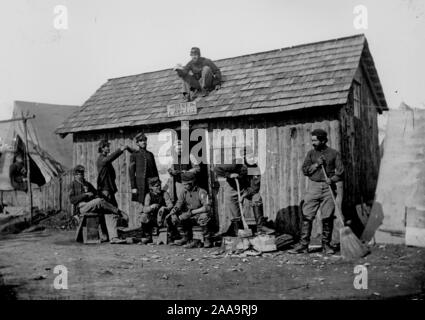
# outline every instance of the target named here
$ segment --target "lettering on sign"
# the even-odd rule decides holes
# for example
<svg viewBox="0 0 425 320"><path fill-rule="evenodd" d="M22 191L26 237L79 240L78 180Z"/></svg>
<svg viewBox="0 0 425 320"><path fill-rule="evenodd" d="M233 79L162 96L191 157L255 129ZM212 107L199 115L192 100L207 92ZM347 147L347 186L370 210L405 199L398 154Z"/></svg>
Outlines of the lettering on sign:
<svg viewBox="0 0 425 320"><path fill-rule="evenodd" d="M167 105L167 113L168 117L173 117L185 115L192 115L197 114L197 109L196 102L185 102L187 103L182 103Z"/></svg>

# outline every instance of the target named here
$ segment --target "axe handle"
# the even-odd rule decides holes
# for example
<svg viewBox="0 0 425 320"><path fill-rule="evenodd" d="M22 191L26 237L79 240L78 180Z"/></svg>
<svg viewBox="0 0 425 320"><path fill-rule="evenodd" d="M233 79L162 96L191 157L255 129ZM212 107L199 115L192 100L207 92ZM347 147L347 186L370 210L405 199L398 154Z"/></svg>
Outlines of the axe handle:
<svg viewBox="0 0 425 320"><path fill-rule="evenodd" d="M331 185L328 185L331 196L334 203L336 213L337 217L340 221L343 226L344 226L344 224L341 211L336 201L336 200L335 196L331 187ZM326 179L328 178L327 174L323 165L321 165L322 171Z"/></svg>
<svg viewBox="0 0 425 320"><path fill-rule="evenodd" d="M246 230L250 230L246 222L244 217L242 203L241 199L240 190L239 182L237 178L235 178L236 188L237 186L238 202L241 213L241 216L244 229Z"/></svg>

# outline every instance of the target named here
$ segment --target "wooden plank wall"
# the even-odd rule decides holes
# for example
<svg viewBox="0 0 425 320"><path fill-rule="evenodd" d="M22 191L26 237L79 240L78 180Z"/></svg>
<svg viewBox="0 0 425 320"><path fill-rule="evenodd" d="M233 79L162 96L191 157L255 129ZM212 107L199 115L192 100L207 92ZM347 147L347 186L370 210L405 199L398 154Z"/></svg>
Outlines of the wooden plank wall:
<svg viewBox="0 0 425 320"><path fill-rule="evenodd" d="M336 108L332 108L332 112L286 114L285 116L263 117L259 116L251 119L227 119L210 122L208 127L210 143L210 160L212 164L214 154L212 140L214 129L225 129L236 130L241 129L246 136L246 129L254 129L256 139L258 135L258 130L266 130L266 163L267 169L262 178L262 186L261 191L266 216L274 220L278 211L282 209L288 211L295 216L300 214L300 205L307 186L307 179L303 175L301 169L304 158L307 152L311 148L310 139L311 130L317 128L324 128L329 134L329 144L340 151L340 130L339 121L335 119L338 113ZM97 146L100 139L107 138L111 143L111 151L124 144L134 145L132 139L137 131L133 129L128 131L115 131L107 133L74 134L74 165L81 164L86 167L86 178L96 187L97 170L95 162L98 156ZM113 164L117 174L117 185L119 190L116 196L120 208L130 214L130 225L135 226L136 219L135 203L131 201L131 192L128 174L129 152L118 158ZM215 179L212 166L210 166L210 175L213 193L214 205L217 212L223 209L222 195L219 188L219 182ZM255 146L256 153L259 145Z"/></svg>
<svg viewBox="0 0 425 320"><path fill-rule="evenodd" d="M317 128L321 128L327 131L329 135L329 146L341 151L340 125L336 117L338 111L334 109L336 113L309 118L308 116L276 116L272 118L258 118L248 122L244 120L237 121L233 119L225 120L211 124L209 131L211 136L214 129L228 128L232 130L243 129L246 135L246 129L266 130L266 170L262 177L261 195L263 199L265 215L274 221L278 210L284 210L295 216L300 213L300 205L307 187L307 178L302 175L302 165L306 154L311 148L311 131ZM216 190L217 211L225 206L220 191Z"/></svg>
<svg viewBox="0 0 425 320"><path fill-rule="evenodd" d="M349 95L348 101L349 100L348 104L340 110L341 126L341 132L343 132L341 142L342 154L344 166L344 200L342 208L343 213L347 215L351 207L355 204L358 185L358 180L356 176L356 165L355 146L354 142L355 136L354 118L353 107L353 93L351 89Z"/></svg>
<svg viewBox="0 0 425 320"><path fill-rule="evenodd" d="M344 184L344 206L343 211L349 214L355 214L354 210L355 205L365 202L372 201L374 198L379 172L380 159L377 116L377 112L368 83L365 79L363 72L360 67L356 73L355 80L360 87L360 113L358 118L354 114L354 82L349 94L347 105L340 110L341 129L344 134L342 138L342 152L344 160L345 169Z"/></svg>
<svg viewBox="0 0 425 320"><path fill-rule="evenodd" d="M136 148L133 138L137 132L137 129L125 131L119 130L107 132L84 134L74 134L74 148L73 165L82 164L86 169L86 179L97 188L97 173L96 161L98 157L98 144L101 139L109 139L111 151L114 151L118 148L126 144ZM120 209L128 213L130 218L129 222L130 226L136 226L136 203L131 201L131 189L128 171L128 167L130 160L130 153L126 152L112 163L117 175L116 182L118 189L116 196L117 201ZM148 136L149 132L145 131Z"/></svg>
<svg viewBox="0 0 425 320"><path fill-rule="evenodd" d="M7 205L10 206L19 207L23 207L27 206L28 202L27 201L27 195L25 192L21 191L0 191L1 193L1 197L2 203ZM38 188L34 190L33 197L33 202L35 206L39 206L40 204L40 198L41 198L39 189Z"/></svg>
<svg viewBox="0 0 425 320"><path fill-rule="evenodd" d="M308 179L302 174L302 165L306 154L311 148L310 135L311 131L317 128L321 128L327 131L329 136L329 145L333 148L340 150L339 127L339 121L335 120L324 120L315 122L287 124L280 122L269 123L267 130L267 169L265 174L262 178L262 182L266 187L262 193L265 211L271 219L275 218L277 211L282 209L291 211L298 210L306 191Z"/></svg>
<svg viewBox="0 0 425 320"><path fill-rule="evenodd" d="M69 195L69 185L73 178L71 172L66 172L60 176L53 179L43 186L33 188L33 206L45 211L63 211L70 215L72 214L72 206L69 200L68 193ZM2 199L4 203L10 206L27 206L27 193L20 191L2 191Z"/></svg>
<svg viewBox="0 0 425 320"><path fill-rule="evenodd" d="M356 127L357 141L360 141L361 149L367 156L362 156L362 172L364 172L363 180L364 184L359 185L363 188L361 191L363 201L371 201L374 199L379 173L380 162L381 158L380 154L378 120L378 112L373 101L372 95L369 87L364 80L362 80L361 93L361 99L362 103L361 110L361 121L354 122L359 126Z"/></svg>
<svg viewBox="0 0 425 320"><path fill-rule="evenodd" d="M344 206L356 203L356 194L359 188L365 188L362 194L369 197L377 184L373 177L369 182L365 176L377 177L377 169L379 165L379 156L377 123L375 109L369 109L363 113L362 120L357 125L363 123L361 128L357 127L352 118L352 109L348 106L344 108L334 107L323 107L316 111L295 112L271 116L260 116L241 119L222 119L208 122L209 139L212 139L214 129L222 129L227 128L231 130L241 129L246 135L246 129L255 129L256 135L260 129L265 130L266 134L266 163L267 169L262 178L262 185L261 192L264 204L265 215L271 219L275 219L278 210L286 210L295 216L300 213L300 205L307 187L307 178L303 176L301 168L306 153L311 149L310 136L311 131L316 128L323 128L328 132L330 146L342 152L345 167L346 165L344 202ZM125 132L117 130L109 133L87 134L75 134L74 139L74 165L81 164L85 166L87 171L87 179L96 186L97 172L95 162L98 156L97 147L98 141L102 138L107 138L111 143L111 151L124 144L134 145L132 139L136 132L136 128ZM128 166L130 154L126 153L114 162L114 166L117 173L117 183L119 191L116 196L119 204L122 209L130 214L130 224L135 226L135 203L131 201L131 193L128 172ZM215 208L217 212L223 207L222 198L218 187L220 183L215 179L211 165L210 174ZM364 171L363 180L357 179L355 175L361 172L355 170L355 163L360 163ZM210 162L213 156L212 144L210 140ZM362 142L360 147L356 145L356 141ZM362 152L354 151L361 147ZM367 167L371 160L373 165ZM360 186L361 181L365 182ZM150 132L159 132L154 130Z"/></svg>
<svg viewBox="0 0 425 320"><path fill-rule="evenodd" d="M57 211L61 210L68 213L70 216L72 213L72 206L67 195L69 194L69 186L73 178L72 171L68 171L62 175L53 179L48 183L40 188L41 196L41 204L40 208L47 210L53 210Z"/></svg>

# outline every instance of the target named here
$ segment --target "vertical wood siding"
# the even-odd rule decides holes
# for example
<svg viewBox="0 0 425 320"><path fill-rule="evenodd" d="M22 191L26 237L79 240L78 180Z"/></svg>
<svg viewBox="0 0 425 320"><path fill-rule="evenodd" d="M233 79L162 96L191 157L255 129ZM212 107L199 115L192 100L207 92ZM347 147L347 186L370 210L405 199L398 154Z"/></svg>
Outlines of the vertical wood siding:
<svg viewBox="0 0 425 320"><path fill-rule="evenodd" d="M58 177L54 178L46 184L40 187L33 188L33 206L45 212L50 211L61 211L65 212L70 216L72 213L72 206L69 200L68 193L69 195L69 186L73 178L71 172L66 172ZM1 191L2 202L10 206L25 207L27 206L27 193L20 191Z"/></svg>
<svg viewBox="0 0 425 320"><path fill-rule="evenodd" d="M380 159L378 131L377 116L377 111L368 84L365 80L363 72L360 67L356 74L355 80L349 94L348 103L340 112L342 139L342 151L345 166L344 185L344 211L350 214L355 214L355 205L365 202L373 200L376 188L379 171ZM360 109L359 118L354 115L354 86L359 85L360 103Z"/></svg>
<svg viewBox="0 0 425 320"><path fill-rule="evenodd" d="M98 175L96 163L98 156L98 144L101 139L108 139L110 146L112 152L123 145L127 144L136 149L136 146L133 139L138 131L135 127L134 129L125 131L121 130L117 130L110 132L105 132L84 134L84 133L74 135L74 161L73 165L82 164L86 169L86 179L97 188L97 175ZM136 203L131 201L131 189L128 168L129 170L130 153L126 152L112 163L117 175L116 182L118 190L116 197L118 204L121 209L129 214L130 222L130 226L136 226ZM143 130L148 136L150 131ZM153 131L151 133L157 133Z"/></svg>
<svg viewBox="0 0 425 320"><path fill-rule="evenodd" d="M337 112L335 111L334 115L330 114L321 116L317 118L301 117L290 117L286 119L281 116L270 118L258 118L248 123L244 120L227 120L211 123L209 130L211 136L213 130L227 128L234 130L242 129L246 135L246 129L256 129L256 137L259 130L266 130L266 169L262 177L261 194L263 199L265 215L274 220L278 211L282 209L295 216L300 214L300 205L307 187L307 179L302 172L302 166L306 153L311 149L310 134L313 129L320 128L325 129L329 135L329 145L340 152L340 123L336 118ZM223 193L217 188L219 184L215 184L216 190L216 209L220 212L224 210ZM258 150L257 143L254 150Z"/></svg>
<svg viewBox="0 0 425 320"><path fill-rule="evenodd" d="M247 118L234 118L213 120L208 122L208 134L210 150L210 162L213 163L214 156L213 143L213 129L219 129L242 130L246 138L246 129L254 129L254 141L258 138L259 130L266 130L266 170L262 176L261 194L263 198L265 214L269 219L275 219L278 210L284 210L294 216L301 215L300 206L308 184L308 179L302 174L302 166L306 153L311 149L310 132L318 127L328 131L329 145L342 153L343 160L346 167L344 202L345 206L357 203L359 189L365 199L373 193L376 186L377 169L379 165L379 154L376 110L373 108L363 109L361 121L356 123L353 118L352 99L350 95L350 103L345 107L324 107L319 110L311 110L266 116L259 116ZM102 138L107 138L111 143L111 151L124 144L129 144L135 146L132 139L136 132L136 128L124 131L117 130L107 133L86 134L82 133L74 135L74 165L81 164L87 168L87 179L96 186L97 169L95 164L98 155L97 150L97 143ZM129 154L127 153L116 160L113 165L117 173L117 185L119 190L116 195L118 203L122 209L130 214L130 223L133 227L136 222L135 203L131 201L131 193L128 172ZM211 190L213 191L214 207L217 214L224 210L223 193L219 188L220 183L213 174L214 165L209 167ZM367 91L362 93L364 104L371 103L367 99L368 95ZM259 147L256 143L253 150L257 151ZM151 128L150 131L156 133L160 131ZM370 181L365 177L373 177Z"/></svg>
<svg viewBox="0 0 425 320"><path fill-rule="evenodd" d="M324 128L329 134L329 142L332 147L340 151L340 128L339 121L335 119L333 115L328 115L310 118L305 116L299 118L292 116L288 118L281 116L271 118L259 117L251 121L232 119L211 122L208 127L210 143L210 160L212 164L214 155L212 139L214 129L242 130L246 138L246 129L254 129L254 140L258 140L258 130L265 130L266 136L266 170L262 177L261 194L263 198L265 215L271 219L275 219L277 212L282 209L286 210L295 215L300 213L300 205L307 187L307 178L303 176L301 168L306 154L311 148L310 135L312 128ZM107 134L74 134L74 159L78 160L73 165L80 164L86 167L86 179L96 187L97 170L96 165L98 140L106 137L111 143L111 151L126 143L134 146L132 138L137 130L128 131L123 133L118 130ZM116 196L119 207L130 214L130 222L134 227L136 220L135 203L131 201L131 192L128 173L129 153L118 158L113 164L117 174L117 185L119 190ZM219 212L224 210L223 195L219 188L220 183L214 176L213 170L215 166L210 166L209 172L212 186L215 211ZM259 147L256 142L254 149L258 152Z"/></svg>

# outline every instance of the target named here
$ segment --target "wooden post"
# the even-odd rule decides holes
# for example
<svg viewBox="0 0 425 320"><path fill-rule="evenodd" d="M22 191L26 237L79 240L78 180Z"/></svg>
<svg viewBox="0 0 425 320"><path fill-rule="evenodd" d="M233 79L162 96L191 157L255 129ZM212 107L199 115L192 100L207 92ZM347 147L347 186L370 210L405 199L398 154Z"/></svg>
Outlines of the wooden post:
<svg viewBox="0 0 425 320"><path fill-rule="evenodd" d="M30 165L29 151L28 142L28 137L27 120L22 113L23 122L25 135L25 149L26 157L25 155L27 166L27 175L28 195L28 203L30 214L30 221L32 224L33 218L33 209L32 211L33 205L33 200L30 175L31 174Z"/></svg>

